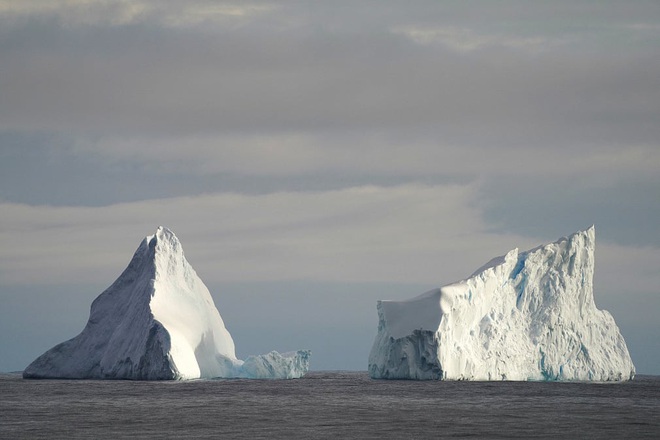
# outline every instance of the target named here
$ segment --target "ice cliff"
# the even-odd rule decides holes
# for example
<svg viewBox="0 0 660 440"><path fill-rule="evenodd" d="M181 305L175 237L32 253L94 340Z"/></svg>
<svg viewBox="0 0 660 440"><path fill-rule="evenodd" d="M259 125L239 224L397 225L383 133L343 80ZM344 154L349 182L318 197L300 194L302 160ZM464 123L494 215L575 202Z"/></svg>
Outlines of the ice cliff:
<svg viewBox="0 0 660 440"><path fill-rule="evenodd" d="M308 371L310 352L304 350L281 354L274 351L265 355L251 356L244 361L236 358L234 341L227 330L207 288L185 258L180 242L171 230L159 227L154 235L146 237L139 246L128 266L115 282L94 300L87 325L79 335L52 348L32 362L24 371L24 378L85 378L151 380L208 378L222 377L269 378L299 378Z"/></svg>
<svg viewBox="0 0 660 440"><path fill-rule="evenodd" d="M372 378L474 380L558 380L599 381L628 380L634 378L635 370L624 340L612 316L606 311L596 309L593 293L595 231L593 227L526 252L515 249L491 261L466 279L428 292L406 301L379 301L377 305L379 319L378 332L369 357L369 373Z"/></svg>

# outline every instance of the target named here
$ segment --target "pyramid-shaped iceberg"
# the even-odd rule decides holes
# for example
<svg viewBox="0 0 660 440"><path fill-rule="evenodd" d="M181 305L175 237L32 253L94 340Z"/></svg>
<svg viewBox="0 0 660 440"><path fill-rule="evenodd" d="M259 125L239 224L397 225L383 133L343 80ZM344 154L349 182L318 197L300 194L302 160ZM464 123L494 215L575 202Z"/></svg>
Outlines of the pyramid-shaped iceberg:
<svg viewBox="0 0 660 440"><path fill-rule="evenodd" d="M223 321L207 288L187 261L180 243L172 231L160 226L154 235L146 237L139 246L128 266L115 282L94 300L87 325L79 335L52 348L32 362L24 371L24 378L78 378L156 380L231 377L262 378L299 378L308 371L310 352L305 350L281 354L276 352L250 357L243 361L236 358L234 342Z"/></svg>

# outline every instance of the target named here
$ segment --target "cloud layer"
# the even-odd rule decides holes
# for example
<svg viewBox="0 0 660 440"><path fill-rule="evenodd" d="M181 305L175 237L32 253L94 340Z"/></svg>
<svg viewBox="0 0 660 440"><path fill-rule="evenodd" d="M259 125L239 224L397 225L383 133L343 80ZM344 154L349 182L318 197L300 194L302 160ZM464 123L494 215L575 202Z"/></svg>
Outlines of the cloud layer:
<svg viewBox="0 0 660 440"><path fill-rule="evenodd" d="M0 224L0 276L5 284L110 283L124 268L141 239L162 223L178 233L192 262L204 280L212 283L305 280L320 282L383 282L439 285L463 278L492 257L503 254L514 247L528 249L547 240L493 232L484 219L475 185L446 185L442 186L402 185L393 187L367 186L320 192L281 192L257 195L226 193L153 200L98 207L63 207L2 204L3 218ZM636 288L647 293L660 281L653 268L660 264L660 252L657 248L614 245L598 240L599 274L610 292L626 291L633 279Z"/></svg>
<svg viewBox="0 0 660 440"><path fill-rule="evenodd" d="M161 223L179 233L191 260L206 280L213 282L286 280L431 282L462 268L450 256L459 249L466 255L491 251L499 238L477 232L483 240L479 249L474 249L475 239L465 236L484 229L471 201L475 190L469 186L437 186L405 185L391 188L369 186L322 192L275 193L262 195L218 194L137 202L101 207L58 207L5 204L0 237L2 278L5 282L22 283L95 282L104 277L109 283L123 267L143 236L150 234Z"/></svg>

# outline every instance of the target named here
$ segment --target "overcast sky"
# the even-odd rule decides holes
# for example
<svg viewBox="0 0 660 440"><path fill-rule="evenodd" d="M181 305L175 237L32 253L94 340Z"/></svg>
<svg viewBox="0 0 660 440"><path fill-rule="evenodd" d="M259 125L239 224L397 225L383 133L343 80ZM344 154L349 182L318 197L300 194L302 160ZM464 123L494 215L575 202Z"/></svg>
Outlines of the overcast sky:
<svg viewBox="0 0 660 440"><path fill-rule="evenodd" d="M660 374L660 43L660 3L656 1L368 1L282 2L44 0L0 1L0 371L20 370L49 347L82 331L93 299L119 276L142 239L163 224L178 234L189 260L211 292L242 357L271 350L313 349L313 369L364 369L377 327L376 299L405 299L467 276L487 261L515 247L527 249L596 224L597 239L595 293L597 305L610 311L621 328L639 373Z"/></svg>

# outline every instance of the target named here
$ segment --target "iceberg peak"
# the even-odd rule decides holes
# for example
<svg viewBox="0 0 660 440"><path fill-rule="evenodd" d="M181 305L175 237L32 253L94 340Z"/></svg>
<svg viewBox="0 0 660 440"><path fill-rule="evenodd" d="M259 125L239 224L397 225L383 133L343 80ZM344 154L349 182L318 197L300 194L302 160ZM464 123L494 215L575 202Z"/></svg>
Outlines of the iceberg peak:
<svg viewBox="0 0 660 440"><path fill-rule="evenodd" d="M185 259L181 244L174 232L167 228L162 226L159 226L153 235L150 235L144 238L143 243L138 250L142 249L144 245L144 251L153 251L155 256L170 258L170 256L175 256L182 259Z"/></svg>
<svg viewBox="0 0 660 440"><path fill-rule="evenodd" d="M154 239L158 241L166 241L171 243L174 245L180 245L180 243L174 232L166 227L162 226L158 226L158 227L153 235L146 237L150 241Z"/></svg>
<svg viewBox="0 0 660 440"><path fill-rule="evenodd" d="M377 307L379 318L378 332L369 357L369 373L375 378L490 380L626 380L634 377L635 369L624 340L611 315L595 306L593 292L595 226L525 252L515 249L502 256L494 258L467 278L404 301L379 301Z"/></svg>

